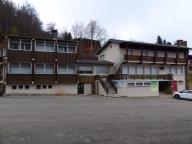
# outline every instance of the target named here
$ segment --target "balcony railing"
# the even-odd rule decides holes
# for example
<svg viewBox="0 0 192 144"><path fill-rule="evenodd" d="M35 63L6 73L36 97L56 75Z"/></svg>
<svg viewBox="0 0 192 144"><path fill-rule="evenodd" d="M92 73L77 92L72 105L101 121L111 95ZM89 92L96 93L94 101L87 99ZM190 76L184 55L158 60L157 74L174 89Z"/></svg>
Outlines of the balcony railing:
<svg viewBox="0 0 192 144"><path fill-rule="evenodd" d="M187 62L186 58L178 58L180 59L174 58L168 58L162 57L148 56L144 56L130 55L126 55L125 54L124 59L129 62L133 62L146 63L144 62L149 63L166 63L164 64L168 63L177 64L179 63L186 64Z"/></svg>
<svg viewBox="0 0 192 144"><path fill-rule="evenodd" d="M160 80L170 80L172 79L172 75L140 75L126 74L113 74L115 75L110 75L109 78L113 80L143 80L147 79L151 80L155 79Z"/></svg>

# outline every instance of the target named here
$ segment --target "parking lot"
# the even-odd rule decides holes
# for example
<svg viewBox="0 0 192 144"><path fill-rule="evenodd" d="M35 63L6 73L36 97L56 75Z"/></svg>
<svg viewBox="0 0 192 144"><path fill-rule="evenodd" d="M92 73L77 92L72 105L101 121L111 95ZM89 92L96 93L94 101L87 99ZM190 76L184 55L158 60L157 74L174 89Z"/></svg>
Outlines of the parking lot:
<svg viewBox="0 0 192 144"><path fill-rule="evenodd" d="M96 96L66 96L62 97L56 96L25 96L12 96L8 97L0 97L0 144L188 144L192 142L192 101L176 100L169 97L157 97L135 98L115 98Z"/></svg>

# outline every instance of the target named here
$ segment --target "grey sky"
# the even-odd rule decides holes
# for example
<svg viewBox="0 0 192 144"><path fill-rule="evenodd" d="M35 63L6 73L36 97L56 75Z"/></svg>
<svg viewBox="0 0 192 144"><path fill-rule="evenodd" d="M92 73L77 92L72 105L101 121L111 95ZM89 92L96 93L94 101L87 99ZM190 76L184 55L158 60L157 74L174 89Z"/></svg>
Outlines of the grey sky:
<svg viewBox="0 0 192 144"><path fill-rule="evenodd" d="M66 29L69 31L71 30L71 26L76 22L82 22L86 24L92 19L97 20L102 26L106 28L111 37L127 40L132 40L148 42L155 42L158 34L167 40L172 42L178 39L183 39L188 41L190 47L192 47L192 0L48 0L27 0L30 3L34 6L39 14L40 18L43 22L45 24L49 22L55 22L59 30ZM26 0L13 0L18 4Z"/></svg>

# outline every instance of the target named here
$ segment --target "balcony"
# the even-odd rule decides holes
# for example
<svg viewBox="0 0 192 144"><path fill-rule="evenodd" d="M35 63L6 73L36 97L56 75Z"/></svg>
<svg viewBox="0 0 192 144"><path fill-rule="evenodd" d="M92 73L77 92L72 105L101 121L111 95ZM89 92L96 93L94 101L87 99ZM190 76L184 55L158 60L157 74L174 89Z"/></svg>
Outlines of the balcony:
<svg viewBox="0 0 192 144"><path fill-rule="evenodd" d="M142 63L154 63L154 61L155 57L151 56L142 56Z"/></svg>
<svg viewBox="0 0 192 144"><path fill-rule="evenodd" d="M136 61L134 62L140 62L141 60L141 56L133 55L125 55L124 57L126 61L134 61L132 62Z"/></svg>
<svg viewBox="0 0 192 144"><path fill-rule="evenodd" d="M156 63L165 63L165 57L156 57L155 59Z"/></svg>
<svg viewBox="0 0 192 144"><path fill-rule="evenodd" d="M113 80L154 80L152 79L159 80L171 80L172 78L172 76L170 75L136 75L126 74L128 75L124 74L116 74L114 75L110 75L109 78Z"/></svg>
<svg viewBox="0 0 192 144"><path fill-rule="evenodd" d="M166 58L166 63L169 64L176 64L176 58Z"/></svg>
<svg viewBox="0 0 192 144"><path fill-rule="evenodd" d="M159 57L151 56L145 56L129 55L125 55L124 58L127 62L147 63L151 63L162 64L187 64L187 60L184 58L178 58L180 59L172 58Z"/></svg>

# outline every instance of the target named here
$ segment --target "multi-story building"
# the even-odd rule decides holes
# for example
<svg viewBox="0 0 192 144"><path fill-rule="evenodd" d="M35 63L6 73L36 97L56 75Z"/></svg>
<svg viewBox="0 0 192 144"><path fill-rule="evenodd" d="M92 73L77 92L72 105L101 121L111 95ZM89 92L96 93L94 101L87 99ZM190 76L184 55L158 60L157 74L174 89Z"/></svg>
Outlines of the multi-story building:
<svg viewBox="0 0 192 144"><path fill-rule="evenodd" d="M78 49L81 41L68 41L57 39L34 38L32 37L8 36L0 35L0 52L1 78L1 91L4 90L6 94L54 94L58 95L71 94L91 94L96 93L95 86L95 75L101 75L105 76L109 73L112 63L107 61L98 61L98 59L91 60L82 59L82 56L78 54L79 49Z"/></svg>
<svg viewBox="0 0 192 144"><path fill-rule="evenodd" d="M106 60L115 64L108 79L110 82L116 85L117 94L121 96L159 96L160 94L169 93L173 91L186 89L186 78L189 48L187 48L187 42L181 41L182 40L177 41L176 45L163 45L138 42L110 39L103 47L103 48L99 50L98 54L99 60Z"/></svg>
<svg viewBox="0 0 192 144"><path fill-rule="evenodd" d="M7 94L50 94L58 95L77 94L90 94L128 96L158 96L164 93L169 93L173 91L186 89L186 78L189 48L186 45L187 43L180 40L174 45L162 45L110 39L101 49L100 43L98 41L94 41L87 39L78 39L70 41L61 40L57 38L53 39L13 36L0 35L0 81L1 85L0 90L0 95L4 92Z"/></svg>

